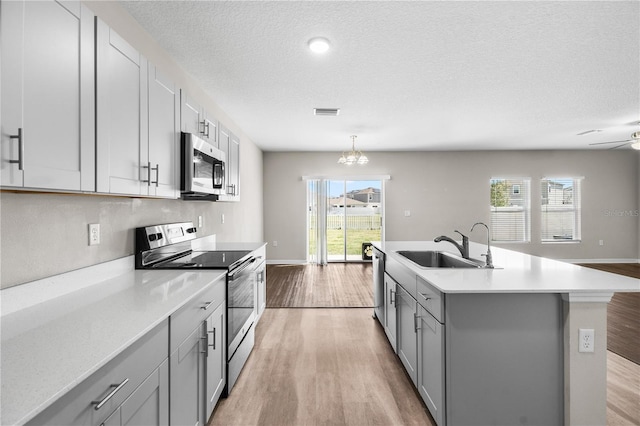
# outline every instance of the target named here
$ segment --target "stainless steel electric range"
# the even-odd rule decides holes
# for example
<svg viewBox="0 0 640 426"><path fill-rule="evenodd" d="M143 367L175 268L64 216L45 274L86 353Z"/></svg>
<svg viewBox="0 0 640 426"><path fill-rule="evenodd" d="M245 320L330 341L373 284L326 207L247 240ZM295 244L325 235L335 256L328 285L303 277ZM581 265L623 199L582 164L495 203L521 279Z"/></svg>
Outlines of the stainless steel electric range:
<svg viewBox="0 0 640 426"><path fill-rule="evenodd" d="M196 229L191 222L181 222L136 228L136 244L135 255L136 269L206 269L227 270L227 290L226 294L227 310L227 384L225 394L229 394L254 345L254 322L257 314L255 302L257 276L264 270L264 258L252 256L249 250L215 250L214 245L209 243L207 237L198 238Z"/></svg>

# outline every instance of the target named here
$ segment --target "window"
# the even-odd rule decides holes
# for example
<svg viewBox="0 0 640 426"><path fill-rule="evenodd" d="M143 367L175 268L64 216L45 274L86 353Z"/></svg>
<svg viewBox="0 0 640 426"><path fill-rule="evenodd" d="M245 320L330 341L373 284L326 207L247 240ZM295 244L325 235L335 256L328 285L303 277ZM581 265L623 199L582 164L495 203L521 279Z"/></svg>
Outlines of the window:
<svg viewBox="0 0 640 426"><path fill-rule="evenodd" d="M541 219L541 238L542 242L580 241L581 237L581 215L580 208L581 178L545 178L541 180L541 206L542 210Z"/></svg>
<svg viewBox="0 0 640 426"><path fill-rule="evenodd" d="M491 178L490 183L491 234L492 241L499 242L530 242L530 197L529 195L530 179L526 178L514 178L510 179L496 178Z"/></svg>

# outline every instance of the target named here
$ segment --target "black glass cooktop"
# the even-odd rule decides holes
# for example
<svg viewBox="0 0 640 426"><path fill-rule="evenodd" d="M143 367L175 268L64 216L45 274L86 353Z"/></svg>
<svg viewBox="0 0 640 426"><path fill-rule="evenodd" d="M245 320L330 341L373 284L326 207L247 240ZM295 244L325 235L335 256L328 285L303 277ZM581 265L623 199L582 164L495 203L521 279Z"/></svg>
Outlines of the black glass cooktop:
<svg viewBox="0 0 640 426"><path fill-rule="evenodd" d="M233 264L247 255L251 251L208 251L206 252L194 252L174 260L157 264L153 267L163 269L180 269L184 268L203 269L227 269Z"/></svg>

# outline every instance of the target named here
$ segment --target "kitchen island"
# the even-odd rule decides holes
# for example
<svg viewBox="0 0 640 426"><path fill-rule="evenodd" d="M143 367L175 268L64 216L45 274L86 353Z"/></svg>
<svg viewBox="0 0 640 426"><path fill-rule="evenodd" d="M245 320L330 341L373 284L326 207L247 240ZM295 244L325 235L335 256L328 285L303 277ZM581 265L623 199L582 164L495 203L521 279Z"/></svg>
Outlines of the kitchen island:
<svg viewBox="0 0 640 426"><path fill-rule="evenodd" d="M606 306L614 292L640 292L640 280L601 272L566 263L492 247L494 268L423 268L397 252L404 250L420 251L433 250L458 254L456 248L447 242L388 241L374 243L374 247L385 253L385 314L381 320L391 343L434 418L440 424L606 424ZM578 352L580 329L593 330L592 352ZM478 259L486 252L486 245L470 243L469 258Z"/></svg>

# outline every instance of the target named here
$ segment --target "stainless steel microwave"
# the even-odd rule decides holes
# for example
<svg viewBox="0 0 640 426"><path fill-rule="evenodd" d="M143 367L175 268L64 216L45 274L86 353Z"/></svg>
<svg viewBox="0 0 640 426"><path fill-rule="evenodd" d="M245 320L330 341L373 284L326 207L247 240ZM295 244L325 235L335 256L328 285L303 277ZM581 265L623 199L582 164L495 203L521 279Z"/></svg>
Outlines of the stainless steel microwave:
<svg viewBox="0 0 640 426"><path fill-rule="evenodd" d="M181 193L183 199L217 200L217 196L225 194L225 170L226 154L212 145L195 135L190 133L183 132L181 136Z"/></svg>

